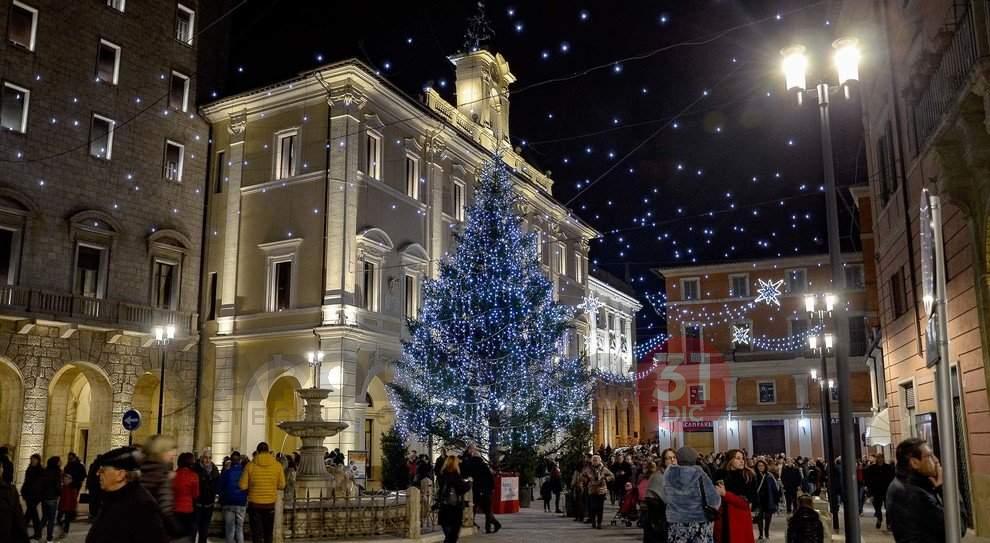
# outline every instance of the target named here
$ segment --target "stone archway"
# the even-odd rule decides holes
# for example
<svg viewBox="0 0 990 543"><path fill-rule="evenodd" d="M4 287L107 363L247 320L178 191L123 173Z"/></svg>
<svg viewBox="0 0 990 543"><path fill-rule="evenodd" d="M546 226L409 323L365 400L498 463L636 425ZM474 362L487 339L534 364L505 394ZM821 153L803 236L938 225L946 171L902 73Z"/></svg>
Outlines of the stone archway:
<svg viewBox="0 0 990 543"><path fill-rule="evenodd" d="M287 434L278 427L279 423L288 420L297 420L302 417L301 404L296 392L301 386L298 380L290 375L283 375L274 382L269 390L266 402L266 440L274 452L290 453L301 447L301 440Z"/></svg>
<svg viewBox="0 0 990 543"><path fill-rule="evenodd" d="M381 436L393 428L395 421L395 411L389 401L386 391L386 385L381 376L377 375L371 378L368 384L365 398L368 405L365 412L365 418L363 426L364 435L359 437L358 444L364 442L364 449L368 452L369 464L369 471L368 475L370 480L381 481L382 458L381 449Z"/></svg>
<svg viewBox="0 0 990 543"><path fill-rule="evenodd" d="M49 385L47 417L43 457L64 456L72 450L85 462L111 448L112 416L113 396L109 379L101 368L88 363L77 362L64 365L52 378Z"/></svg>
<svg viewBox="0 0 990 543"><path fill-rule="evenodd" d="M23 419L24 393L23 379L18 369L5 359L0 358L0 446L8 446L11 458L20 458L16 448L20 441L21 425Z"/></svg>

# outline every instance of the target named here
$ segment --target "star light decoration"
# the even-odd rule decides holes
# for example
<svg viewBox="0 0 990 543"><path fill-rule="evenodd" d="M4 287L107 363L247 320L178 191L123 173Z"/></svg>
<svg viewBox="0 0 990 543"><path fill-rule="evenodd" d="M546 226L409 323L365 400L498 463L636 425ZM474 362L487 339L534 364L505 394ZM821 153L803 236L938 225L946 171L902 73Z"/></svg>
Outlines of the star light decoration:
<svg viewBox="0 0 990 543"><path fill-rule="evenodd" d="M779 298L781 294L781 290L780 289L783 283L783 280L771 280L757 279L759 285L758 288L758 295L754 302L755 303L764 303L767 305L775 305L780 308L780 303Z"/></svg>
<svg viewBox="0 0 990 543"><path fill-rule="evenodd" d="M742 344L749 345L751 342L750 327L747 325L733 325L732 330L732 343L737 345Z"/></svg>
<svg viewBox="0 0 990 543"><path fill-rule="evenodd" d="M584 297L582 302L576 308L587 313L585 314L593 315L597 313L603 304L597 296L592 294Z"/></svg>

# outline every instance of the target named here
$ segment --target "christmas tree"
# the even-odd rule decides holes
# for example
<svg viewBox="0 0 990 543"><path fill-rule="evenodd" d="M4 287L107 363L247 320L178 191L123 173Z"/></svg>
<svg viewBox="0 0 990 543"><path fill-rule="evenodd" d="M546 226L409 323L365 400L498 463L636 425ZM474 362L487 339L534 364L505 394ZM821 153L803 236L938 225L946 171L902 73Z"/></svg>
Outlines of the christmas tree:
<svg viewBox="0 0 990 543"><path fill-rule="evenodd" d="M424 282L422 308L418 318L407 321L411 337L404 345L389 392L397 413L397 427L424 440L432 436L447 442L470 441L492 451L543 444L575 419L588 417L590 381L582 360L561 355L573 308L554 302L552 281L544 274L537 256L536 235L522 231L521 220L513 211L517 197L506 167L499 155L483 166L463 234L456 236L457 245L453 255L441 263L439 278Z"/></svg>

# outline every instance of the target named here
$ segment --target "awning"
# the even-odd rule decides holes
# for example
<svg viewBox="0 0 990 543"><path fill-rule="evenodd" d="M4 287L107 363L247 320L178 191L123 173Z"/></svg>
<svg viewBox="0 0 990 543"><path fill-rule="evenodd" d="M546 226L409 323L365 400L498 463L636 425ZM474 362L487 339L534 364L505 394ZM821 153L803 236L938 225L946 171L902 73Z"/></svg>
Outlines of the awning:
<svg viewBox="0 0 990 543"><path fill-rule="evenodd" d="M883 409L874 416L870 424L866 430L866 438L868 446L887 446L891 444L891 437L889 415L889 409Z"/></svg>

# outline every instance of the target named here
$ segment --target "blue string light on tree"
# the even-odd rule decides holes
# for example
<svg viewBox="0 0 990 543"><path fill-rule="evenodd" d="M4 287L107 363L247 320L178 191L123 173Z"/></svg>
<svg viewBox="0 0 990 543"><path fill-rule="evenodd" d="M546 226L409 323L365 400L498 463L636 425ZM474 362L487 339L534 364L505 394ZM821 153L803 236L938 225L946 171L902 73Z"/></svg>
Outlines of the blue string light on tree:
<svg viewBox="0 0 990 543"><path fill-rule="evenodd" d="M517 199L506 165L499 155L484 165L463 234L454 234L458 241L453 257L441 262L439 278L424 282L423 305L418 319L408 320L411 339L405 342L388 395L395 407L398 430L425 440L432 436L445 441L474 441L494 450L543 444L575 419L587 419L591 381L582 359L561 356L560 344L575 310L554 301L553 286L537 259L535 234L523 232L513 207Z"/></svg>

